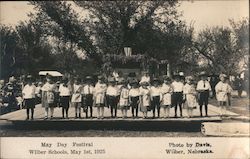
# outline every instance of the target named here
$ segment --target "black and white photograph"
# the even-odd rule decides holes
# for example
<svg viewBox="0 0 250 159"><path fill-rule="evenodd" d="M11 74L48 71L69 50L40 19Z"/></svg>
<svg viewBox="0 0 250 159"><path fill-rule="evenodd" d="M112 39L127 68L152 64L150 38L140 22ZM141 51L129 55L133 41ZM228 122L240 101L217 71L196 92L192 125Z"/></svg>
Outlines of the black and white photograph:
<svg viewBox="0 0 250 159"><path fill-rule="evenodd" d="M250 158L250 147L249 62L249 0L192 0L180 1L174 0L158 1L126 0L124 1L0 1L0 115L0 158L6 159L21 158L158 158ZM21 151L12 152L14 147Z"/></svg>

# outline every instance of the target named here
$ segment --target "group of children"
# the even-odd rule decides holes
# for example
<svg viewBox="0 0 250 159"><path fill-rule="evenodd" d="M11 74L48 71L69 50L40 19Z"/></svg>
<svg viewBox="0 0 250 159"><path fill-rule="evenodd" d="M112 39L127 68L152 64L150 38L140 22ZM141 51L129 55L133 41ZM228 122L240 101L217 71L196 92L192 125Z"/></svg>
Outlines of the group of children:
<svg viewBox="0 0 250 159"><path fill-rule="evenodd" d="M48 119L50 109L50 117L53 118L54 107L62 107L62 118L68 118L68 112L70 105L75 108L75 118L81 118L82 109L86 114L86 118L88 118L88 112L90 112L90 117L93 118L93 108L96 108L97 112L97 119L104 119L104 109L110 108L111 118L117 118L117 110L121 110L123 118L127 118L127 113L130 108L131 110L133 118L138 118L139 111L143 113L143 118L147 118L150 110L153 114L153 118L157 117L159 118L161 114L161 109L163 109L163 117L166 118L170 117L170 110L173 106L175 111L174 117L177 117L177 111L179 106L180 117L182 117L182 108L187 110L188 117L193 117L193 110L199 106L200 108L200 116L203 116L202 108L205 107L205 115L208 116L208 101L211 91L211 87L207 79L206 73L202 72L200 75L200 80L196 85L193 76L188 76L183 80L180 75L174 75L173 80L167 76L163 76L163 84L159 78L152 79L143 77L140 82L136 79L132 79L128 82L124 78L120 77L118 81L113 77L110 77L106 83L103 76L98 76L98 80L94 87L92 77L87 76L83 85L80 78L75 78L73 83L70 83L67 78L63 78L60 83L54 83L49 75L46 78L46 82L40 89L42 106L45 107L45 119ZM32 83L32 77L28 75L28 84L24 87L23 92L24 104L27 109L27 119L29 119L29 109L31 109L31 120L33 118L35 103L35 99L39 97L35 87ZM225 74L220 75L220 81L215 87L217 98L221 107L221 116L224 113L228 94L232 91L230 85L225 82L226 76Z"/></svg>

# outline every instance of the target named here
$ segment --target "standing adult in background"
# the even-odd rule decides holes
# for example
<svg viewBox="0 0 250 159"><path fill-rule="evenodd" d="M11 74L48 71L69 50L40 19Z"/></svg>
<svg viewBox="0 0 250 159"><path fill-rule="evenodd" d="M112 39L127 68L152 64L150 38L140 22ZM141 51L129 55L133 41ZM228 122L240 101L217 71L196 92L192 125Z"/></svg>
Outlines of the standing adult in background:
<svg viewBox="0 0 250 159"><path fill-rule="evenodd" d="M27 83L26 84L26 79L25 75L21 75L20 78L19 84L21 89L25 88L24 87Z"/></svg>
<svg viewBox="0 0 250 159"><path fill-rule="evenodd" d="M113 69L112 76L113 77L115 78L115 81L118 81L121 76L119 74L115 69Z"/></svg>
<svg viewBox="0 0 250 159"><path fill-rule="evenodd" d="M43 86L41 90L42 90L42 105L45 109L45 120L48 119L49 111L50 109L50 114L52 120L54 112L54 107L56 107L55 102L55 94L54 96L55 90L55 85L52 79L52 75L51 77L48 73L46 76L46 82Z"/></svg>
<svg viewBox="0 0 250 159"><path fill-rule="evenodd" d="M232 90L231 86L227 83L226 79L227 81L227 76L225 74L221 74L220 77L220 81L216 86L215 88L216 92L216 96L218 103L220 107L220 116L225 115L227 103L228 101L228 93L229 95L232 91Z"/></svg>
<svg viewBox="0 0 250 159"><path fill-rule="evenodd" d="M183 95L183 89L184 85L182 81L181 83L181 79L179 74L175 74L174 76L174 80L171 85L172 89L173 89L172 100L172 104L175 108L175 117L177 117L177 109L179 105L180 114L180 117L182 117L182 111Z"/></svg>
<svg viewBox="0 0 250 159"><path fill-rule="evenodd" d="M231 94L233 90L231 84L232 86L232 82L231 82L229 77L225 77L226 83L229 85L230 89L230 90L227 94L228 97L227 102L228 106L231 106L231 98L232 98Z"/></svg>
<svg viewBox="0 0 250 159"><path fill-rule="evenodd" d="M0 89L1 91L4 87L5 81L4 80L0 80Z"/></svg>
<svg viewBox="0 0 250 159"><path fill-rule="evenodd" d="M38 82L36 89L36 93L35 91L36 97L36 104L40 104L41 102L42 92L41 88L42 90L43 83L42 82Z"/></svg>
<svg viewBox="0 0 250 159"><path fill-rule="evenodd" d="M3 88L6 93L6 99L8 104L8 108L7 110L8 112L17 110L18 109L16 97L17 96L18 88L16 84L16 80L14 76L13 76L9 78L9 82L3 87L5 88Z"/></svg>
<svg viewBox="0 0 250 159"><path fill-rule="evenodd" d="M148 71L144 71L140 81L139 83L141 84L143 82L147 82L149 85L151 78L150 80L149 72Z"/></svg>
<svg viewBox="0 0 250 159"><path fill-rule="evenodd" d="M34 84L32 84L33 80L32 82L32 77L33 76L29 75L27 77L27 83L24 87L22 91L22 95L24 100L23 102L26 109L27 118L25 119L28 120L29 118L29 112L31 109L31 120L33 120L35 104L35 92L36 88Z"/></svg>
<svg viewBox="0 0 250 159"><path fill-rule="evenodd" d="M212 92L211 86L207 79L208 77L208 75L204 71L200 73L200 76L199 74L201 80L197 83L197 85L196 89L198 93L198 101L200 108L200 116L203 116L202 110L203 104L205 108L205 113L207 117L208 115L208 100L211 90Z"/></svg>
<svg viewBox="0 0 250 159"><path fill-rule="evenodd" d="M238 97L241 98L242 97L243 87L244 84L242 83L244 82L240 75L238 75L235 82L236 89L238 93Z"/></svg>
<svg viewBox="0 0 250 159"><path fill-rule="evenodd" d="M94 87L92 85L92 80L93 80L91 76L87 76L85 82L86 80L86 85L84 86L82 91L83 97L83 106L85 110L86 116L87 119L88 117L88 110L90 110L90 116L92 119L93 111L93 95Z"/></svg>
<svg viewBox="0 0 250 159"><path fill-rule="evenodd" d="M216 85L219 81L218 76L213 74L210 76L210 81L209 82L211 86L212 91L211 95L212 93L211 97L214 98L216 96L215 87Z"/></svg>

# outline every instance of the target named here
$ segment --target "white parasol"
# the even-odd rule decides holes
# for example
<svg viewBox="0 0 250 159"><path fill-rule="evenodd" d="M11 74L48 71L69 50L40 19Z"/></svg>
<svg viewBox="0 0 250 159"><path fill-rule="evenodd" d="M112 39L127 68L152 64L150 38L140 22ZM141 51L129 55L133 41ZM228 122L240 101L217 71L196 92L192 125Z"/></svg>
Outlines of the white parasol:
<svg viewBox="0 0 250 159"><path fill-rule="evenodd" d="M44 76L48 74L54 77L61 77L64 75L57 71L40 71L39 74L40 76Z"/></svg>

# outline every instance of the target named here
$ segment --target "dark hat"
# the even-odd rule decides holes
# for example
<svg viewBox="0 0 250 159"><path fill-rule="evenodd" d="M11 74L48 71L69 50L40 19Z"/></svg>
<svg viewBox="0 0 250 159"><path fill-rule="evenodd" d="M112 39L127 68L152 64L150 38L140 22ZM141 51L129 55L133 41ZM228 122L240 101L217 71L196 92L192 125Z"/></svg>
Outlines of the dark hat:
<svg viewBox="0 0 250 159"><path fill-rule="evenodd" d="M130 80L130 84L138 84L138 80L135 78L134 78Z"/></svg>
<svg viewBox="0 0 250 159"><path fill-rule="evenodd" d="M153 78L152 82L154 83L155 82L159 82L161 81L157 78Z"/></svg>
<svg viewBox="0 0 250 159"><path fill-rule="evenodd" d="M163 75L163 80L171 81L169 80L171 80L169 76L165 75Z"/></svg>

